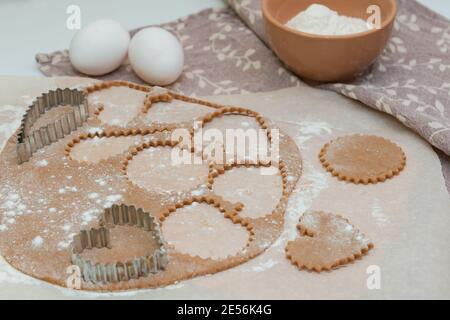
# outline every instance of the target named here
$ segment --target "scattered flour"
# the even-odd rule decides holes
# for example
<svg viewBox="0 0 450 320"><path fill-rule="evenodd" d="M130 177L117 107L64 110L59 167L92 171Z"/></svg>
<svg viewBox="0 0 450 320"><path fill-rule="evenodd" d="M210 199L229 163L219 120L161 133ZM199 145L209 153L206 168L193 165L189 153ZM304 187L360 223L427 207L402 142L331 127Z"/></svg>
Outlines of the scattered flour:
<svg viewBox="0 0 450 320"><path fill-rule="evenodd" d="M1 217L0 222L0 231L6 231L7 229L6 224L13 224L16 222L15 217L20 216L28 212L26 205L22 203L22 200L19 194L7 186L6 186L0 190L0 194L2 197L3 201L0 205L1 208L5 210L5 214Z"/></svg>
<svg viewBox="0 0 450 320"><path fill-rule="evenodd" d="M95 192L91 193L88 194L88 198L92 200L93 199L97 199L99 196L99 194Z"/></svg>
<svg viewBox="0 0 450 320"><path fill-rule="evenodd" d="M297 130L297 135L296 133L295 138L296 143L300 146L304 146L307 141L314 137L328 135L332 133L333 129L336 129L332 125L326 122L322 121L293 121L282 119L284 120L280 120L285 123L290 125L295 126L295 130Z"/></svg>
<svg viewBox="0 0 450 320"><path fill-rule="evenodd" d="M264 262L252 267L251 270L255 272L261 272L270 269L276 265L280 263L280 261L276 261L272 259L269 259L265 261Z"/></svg>
<svg viewBox="0 0 450 320"><path fill-rule="evenodd" d="M41 247L42 246L44 241L42 237L40 236L35 236L37 237L33 238L32 243L32 247L37 248Z"/></svg>
<svg viewBox="0 0 450 320"><path fill-rule="evenodd" d="M304 164L304 172L301 178L300 183L293 192L289 199L287 208L285 214L285 228L282 234L275 242L273 246L278 248L280 250L284 250L284 248L286 241L293 239L297 236L297 230L296 226L301 215L310 208L314 199L319 195L320 191L328 187L328 176L326 172L315 168L313 166Z"/></svg>
<svg viewBox="0 0 450 320"><path fill-rule="evenodd" d="M96 179L95 182L101 186L105 186L107 182L103 179Z"/></svg>
<svg viewBox="0 0 450 320"><path fill-rule="evenodd" d="M307 135L312 135L319 136L325 134L330 134L332 131L331 126L329 123L322 121L302 121L299 126L299 129L302 134Z"/></svg>
<svg viewBox="0 0 450 320"><path fill-rule="evenodd" d="M203 189L198 189L200 190L195 190L191 192L191 195L194 196L200 196L204 194L205 192L205 190Z"/></svg>
<svg viewBox="0 0 450 320"><path fill-rule="evenodd" d="M68 249L71 244L71 241L60 241L57 245L57 249L60 251L62 251Z"/></svg>
<svg viewBox="0 0 450 320"><path fill-rule="evenodd" d="M78 191L77 187L73 186L72 187L70 186L65 186L64 188L60 188L58 191L59 194L63 194L67 192L76 192Z"/></svg>
<svg viewBox="0 0 450 320"><path fill-rule="evenodd" d="M44 159L42 160L40 160L36 162L36 166L39 167L44 167L48 166L48 161Z"/></svg>
<svg viewBox="0 0 450 320"><path fill-rule="evenodd" d="M102 210L96 209L90 209L81 213L82 221L83 221L82 224L85 225L87 224L96 218L101 211Z"/></svg>
<svg viewBox="0 0 450 320"><path fill-rule="evenodd" d="M385 214L382 207L381 202L379 199L375 198L372 205L372 216L375 220L379 226L384 226L388 224L390 222L388 217Z"/></svg>
<svg viewBox="0 0 450 320"><path fill-rule="evenodd" d="M110 195L106 197L106 201L104 202L103 207L106 208L110 207L117 202L122 199L122 195L118 194L114 195Z"/></svg>

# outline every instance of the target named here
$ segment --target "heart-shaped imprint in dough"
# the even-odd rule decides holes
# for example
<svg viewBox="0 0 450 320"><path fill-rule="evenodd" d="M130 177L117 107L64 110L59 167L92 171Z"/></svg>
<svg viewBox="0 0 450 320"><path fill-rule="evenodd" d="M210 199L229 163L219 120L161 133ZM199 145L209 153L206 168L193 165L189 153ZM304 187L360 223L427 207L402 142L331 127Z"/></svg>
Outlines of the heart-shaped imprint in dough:
<svg viewBox="0 0 450 320"><path fill-rule="evenodd" d="M351 262L367 253L374 246L368 238L351 224L347 219L335 214L320 212L308 212L303 214L297 227L301 235L300 237L288 243L285 249L287 258L300 269L305 269L320 272L324 270L330 270L334 268Z"/></svg>

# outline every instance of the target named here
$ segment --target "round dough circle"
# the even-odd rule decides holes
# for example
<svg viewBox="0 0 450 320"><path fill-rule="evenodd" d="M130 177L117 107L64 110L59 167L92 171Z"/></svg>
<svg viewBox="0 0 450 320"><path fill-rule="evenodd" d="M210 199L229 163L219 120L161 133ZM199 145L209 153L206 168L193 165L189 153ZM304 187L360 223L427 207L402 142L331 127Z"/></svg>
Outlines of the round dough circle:
<svg viewBox="0 0 450 320"><path fill-rule="evenodd" d="M360 183L364 184L382 182L400 173L406 165L406 156L400 147L394 143L382 137L356 134L347 136L340 137L326 144L322 149L319 155L319 158L326 170L330 172L339 179L359 184Z"/></svg>

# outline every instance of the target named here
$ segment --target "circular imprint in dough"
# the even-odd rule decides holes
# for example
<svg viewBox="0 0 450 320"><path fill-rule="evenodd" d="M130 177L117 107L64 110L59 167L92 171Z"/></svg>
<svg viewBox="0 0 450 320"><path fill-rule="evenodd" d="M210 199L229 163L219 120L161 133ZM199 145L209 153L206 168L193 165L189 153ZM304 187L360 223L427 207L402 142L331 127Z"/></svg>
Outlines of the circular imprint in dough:
<svg viewBox="0 0 450 320"><path fill-rule="evenodd" d="M137 185L149 191L155 192L159 194L169 194L175 192L181 192L193 189L206 182L209 170L208 164L204 161L200 164L177 164L172 161L172 152L181 152L180 148L176 147L166 147L150 147L140 152L129 161L127 168L127 175L130 180Z"/></svg>
<svg viewBox="0 0 450 320"><path fill-rule="evenodd" d="M322 149L318 157L326 169L341 180L345 180L351 182L364 184L382 182L400 173L406 165L406 156L400 147L394 143L382 137L366 135L351 135L338 138L326 144Z"/></svg>
<svg viewBox="0 0 450 320"><path fill-rule="evenodd" d="M94 137L90 139L82 140L73 147L70 152L70 157L75 160L91 163L97 163L103 160L125 152L132 146L138 144L143 138L139 136L122 136L118 137Z"/></svg>
<svg viewBox="0 0 450 320"><path fill-rule="evenodd" d="M221 196L226 200L235 203L241 202L245 205L239 215L255 219L271 214L276 207L282 196L283 190L283 182L279 173L268 175L262 175L261 168L252 166L250 167L240 166L242 167L234 167L220 175L215 178L212 187L214 193Z"/></svg>
<svg viewBox="0 0 450 320"><path fill-rule="evenodd" d="M251 116L238 114L228 113L217 116L203 126L203 154L208 159L212 159L219 163L228 162L221 158L217 158L217 146L221 146L224 154L226 155L226 160L233 159L236 161L237 157L247 159L254 163L259 159L265 159L261 156L266 156L267 152L263 153L259 157L259 152L264 150L264 145L267 149L271 147L267 136L267 132L263 131L256 118ZM231 153L225 154L227 146L232 149ZM219 142L215 137L220 133L221 138ZM227 135L230 140L227 140Z"/></svg>
<svg viewBox="0 0 450 320"><path fill-rule="evenodd" d="M209 107L194 103L192 103L174 99L170 102L157 102L152 104L145 117L147 123L180 123L193 121L209 113L215 109Z"/></svg>
<svg viewBox="0 0 450 320"><path fill-rule="evenodd" d="M335 214L320 212L308 212L303 214L297 227L301 236L293 241L289 241L285 249L287 258L300 269L305 269L320 272L323 270L330 270L338 266L349 263L361 257L374 247L370 240L350 223L347 219Z"/></svg>
<svg viewBox="0 0 450 320"><path fill-rule="evenodd" d="M206 203L194 203L178 209L167 218L162 225L162 232L165 240L178 251L193 256L198 256L205 259L209 258L217 260L223 259L237 254L245 248L249 238L249 233L242 225L233 223L230 219L225 218L223 214L216 208Z"/></svg>
<svg viewBox="0 0 450 320"><path fill-rule="evenodd" d="M98 117L102 123L116 126L125 127L127 123L134 119L139 113L145 101L146 93L141 91L132 89L127 87L113 87L94 92L88 95L88 104L101 104L105 107Z"/></svg>

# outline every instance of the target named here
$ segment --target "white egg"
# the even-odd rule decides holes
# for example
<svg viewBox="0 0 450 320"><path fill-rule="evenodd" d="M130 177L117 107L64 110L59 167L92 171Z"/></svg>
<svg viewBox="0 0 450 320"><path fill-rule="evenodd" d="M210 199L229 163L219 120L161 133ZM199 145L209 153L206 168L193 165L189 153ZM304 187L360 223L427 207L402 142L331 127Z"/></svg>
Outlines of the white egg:
<svg viewBox="0 0 450 320"><path fill-rule="evenodd" d="M184 52L181 44L173 34L161 28L151 27L142 30L133 36L129 48L128 55L132 68L140 78L149 83L155 85L167 85L176 81L182 73L184 64Z"/></svg>
<svg viewBox="0 0 450 320"><path fill-rule="evenodd" d="M110 72L118 68L126 57L130 40L129 33L116 21L108 19L102 19L88 24L77 32L73 38L70 45L69 54L71 62L74 68L83 73L90 75L102 75Z"/></svg>

